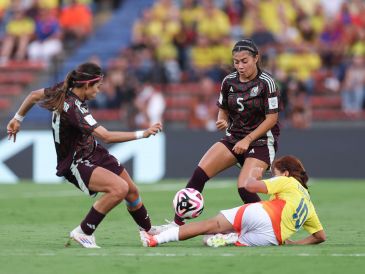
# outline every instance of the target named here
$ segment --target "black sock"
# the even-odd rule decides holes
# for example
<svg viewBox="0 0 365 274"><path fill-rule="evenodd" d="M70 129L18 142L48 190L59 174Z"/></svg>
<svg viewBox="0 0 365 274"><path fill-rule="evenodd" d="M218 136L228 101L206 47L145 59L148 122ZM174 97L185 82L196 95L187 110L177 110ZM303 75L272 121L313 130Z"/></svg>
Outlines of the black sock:
<svg viewBox="0 0 365 274"><path fill-rule="evenodd" d="M200 192L202 192L204 188L206 182L210 179L202 168L198 166L195 170L189 181L186 186L186 188L192 188L199 191ZM174 218L174 222L179 225L183 225L184 223L184 219L180 217L175 214Z"/></svg>
<svg viewBox="0 0 365 274"><path fill-rule="evenodd" d="M144 205L143 204L140 208L134 211L130 211L128 210L129 213L137 224L141 227L146 231L149 231L151 228L151 221L146 209Z"/></svg>
<svg viewBox="0 0 365 274"><path fill-rule="evenodd" d="M238 192L241 198L244 203L253 203L261 201L260 197L255 193L252 193L246 190L245 188L241 187L239 189L238 187Z"/></svg>
<svg viewBox="0 0 365 274"><path fill-rule="evenodd" d="M202 168L198 166L195 170L192 176L186 186L186 188L192 188L197 190L200 192L202 192L204 188L206 182L210 179Z"/></svg>
<svg viewBox="0 0 365 274"><path fill-rule="evenodd" d="M93 207L92 207L89 212L86 216L84 220L81 222L80 226L84 233L88 235L89 235L93 234L97 227L101 222L104 219L105 215L99 212Z"/></svg>

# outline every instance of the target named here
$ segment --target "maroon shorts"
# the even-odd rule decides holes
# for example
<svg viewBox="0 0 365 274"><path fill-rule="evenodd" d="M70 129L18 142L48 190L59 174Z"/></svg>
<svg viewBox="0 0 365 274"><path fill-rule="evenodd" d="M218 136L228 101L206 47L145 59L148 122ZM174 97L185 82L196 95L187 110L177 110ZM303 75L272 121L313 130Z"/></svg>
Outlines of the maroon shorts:
<svg viewBox="0 0 365 274"><path fill-rule="evenodd" d="M102 167L114 173L119 176L123 172L124 168L117 159L108 152L105 148L98 144L93 154L86 159L78 159L73 161L68 171L64 177L70 182L84 192L92 196L93 196L97 193L92 191L88 188L90 178L94 169L98 167Z"/></svg>
<svg viewBox="0 0 365 274"><path fill-rule="evenodd" d="M251 146L250 145L248 149L245 153L241 154L237 154L234 152L232 150L235 144L231 143L226 140L223 139L219 141L226 146L236 158L239 165L242 167L246 158L254 158L258 159L267 163L270 167L275 157L277 149L277 142L275 141L273 145Z"/></svg>

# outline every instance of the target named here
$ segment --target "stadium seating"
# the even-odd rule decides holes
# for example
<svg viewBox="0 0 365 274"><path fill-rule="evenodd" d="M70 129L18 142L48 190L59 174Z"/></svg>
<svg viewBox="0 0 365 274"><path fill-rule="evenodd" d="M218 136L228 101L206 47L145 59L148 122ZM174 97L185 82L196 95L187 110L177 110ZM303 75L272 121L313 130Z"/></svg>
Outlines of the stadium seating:
<svg viewBox="0 0 365 274"><path fill-rule="evenodd" d="M0 108L1 110L0 115L0 119L7 118L10 114L11 108L15 101L20 97L24 96L28 86L36 80L39 73L44 69L44 64L36 62L20 61L11 61L4 66L0 66Z"/></svg>
<svg viewBox="0 0 365 274"><path fill-rule="evenodd" d="M176 84L168 85L162 89L166 99L167 108L165 112L165 116L166 122L188 122L189 112L191 109L192 95L199 93L199 84L190 83L188 84ZM310 103L312 110L312 116L313 122L330 121L350 121L355 119L347 115L342 111L341 104L341 96L339 93L329 92L324 92L322 93L318 92L310 97ZM365 112L364 114L357 119L365 119Z"/></svg>

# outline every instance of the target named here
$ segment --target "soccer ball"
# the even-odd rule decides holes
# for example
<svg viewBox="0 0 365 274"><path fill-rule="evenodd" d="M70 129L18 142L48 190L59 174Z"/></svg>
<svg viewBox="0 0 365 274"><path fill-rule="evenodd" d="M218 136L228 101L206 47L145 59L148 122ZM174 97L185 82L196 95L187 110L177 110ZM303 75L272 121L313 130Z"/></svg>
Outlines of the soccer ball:
<svg viewBox="0 0 365 274"><path fill-rule="evenodd" d="M192 188L186 188L179 190L176 194L173 200L173 206L176 214L180 217L186 219L192 219L198 217L202 212L204 208L204 200L202 194L198 191Z"/></svg>

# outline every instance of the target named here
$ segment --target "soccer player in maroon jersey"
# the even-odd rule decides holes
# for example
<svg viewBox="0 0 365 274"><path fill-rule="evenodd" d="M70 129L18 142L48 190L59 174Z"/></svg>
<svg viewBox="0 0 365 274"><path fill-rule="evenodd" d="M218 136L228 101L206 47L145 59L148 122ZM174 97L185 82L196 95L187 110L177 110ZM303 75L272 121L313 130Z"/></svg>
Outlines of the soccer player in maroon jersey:
<svg viewBox="0 0 365 274"><path fill-rule="evenodd" d="M189 181L186 187L195 189L201 192L208 180L224 170L237 164L241 167L237 185L240 198L246 203L252 203L260 201L259 196L246 190L242 185L251 169L257 167L267 171L273 161L277 150L277 143L280 132L278 124L279 100L279 91L271 75L261 70L258 64L259 54L257 46L249 38L236 42L232 50L232 54L235 71L224 78L221 85L221 89L217 105L219 109L216 125L217 129L226 131L225 137L213 145L203 156ZM184 224L184 220L175 214L174 222L158 227L161 231L169 227Z"/></svg>
<svg viewBox="0 0 365 274"><path fill-rule="evenodd" d="M86 101L95 98L102 84L103 75L100 67L92 63L84 63L69 73L64 81L50 88L46 88L33 91L27 96L14 117L9 123L7 127L8 136L16 141L16 135L27 112L37 103L52 112L52 128L57 157L57 176L63 176L81 190L94 197L99 191L105 193L94 204L80 225L70 232L70 237L86 248L98 248L95 242L94 231L109 211L125 200L130 214L141 229L152 232L150 219L142 202L137 188L125 168L104 147L97 143L95 137L106 143L113 143L124 142L142 138L146 138L157 133L162 130L162 123L157 123L145 130L133 132L108 131L95 120L89 111Z"/></svg>

